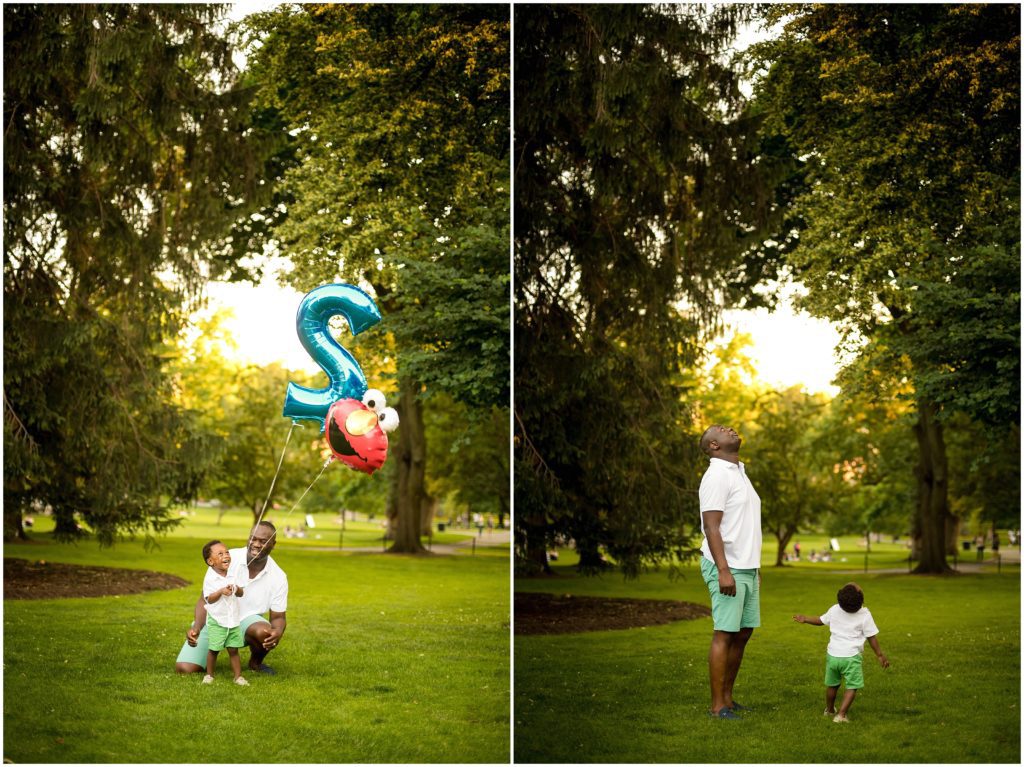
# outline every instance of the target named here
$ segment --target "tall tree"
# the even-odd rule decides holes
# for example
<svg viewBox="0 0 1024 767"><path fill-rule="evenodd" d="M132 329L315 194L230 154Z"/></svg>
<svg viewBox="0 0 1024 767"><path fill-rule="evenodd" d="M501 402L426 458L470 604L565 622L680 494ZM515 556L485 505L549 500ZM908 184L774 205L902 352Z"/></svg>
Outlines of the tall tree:
<svg viewBox="0 0 1024 767"><path fill-rule="evenodd" d="M481 411L507 406L509 391L508 318L508 208L509 188L508 7L493 5L294 5L252 18L250 28L259 42L251 52L252 75L262 84L262 100L295 135L296 161L279 182L291 200L285 221L273 231L295 265L287 279L302 290L339 279L369 287L377 297L397 354L399 428L391 459L397 464L388 515L398 520L393 552L420 552L420 519L426 500L426 449L422 399L432 391L445 392Z"/></svg>
<svg viewBox="0 0 1024 767"><path fill-rule="evenodd" d="M834 510L838 496L835 490L833 448L829 443L830 436L825 430L828 399L823 395L806 393L799 386L780 392L771 392L759 404L757 419L744 448L748 472L762 501L762 527L772 533L776 540L776 566L783 565L783 555L791 539L803 528L822 519Z"/></svg>
<svg viewBox="0 0 1024 767"><path fill-rule="evenodd" d="M209 454L200 448L194 415L174 406L164 366L165 345L176 336L205 281L232 264L223 247L232 224L246 217L261 195L257 175L265 146L259 132L251 130L246 94L237 88L230 46L212 30L223 5L68 5L39 3L4 7L4 486L5 534L18 533L22 512L32 507L52 507L58 539L75 538L83 521L106 545L120 532L161 530L173 523L164 503L194 493Z"/></svg>
<svg viewBox="0 0 1024 767"><path fill-rule="evenodd" d="M1019 274L1019 140L1020 8L1014 5L836 5L771 7L770 21L791 15L779 40L764 45L762 58L770 68L758 87L760 104L772 115L771 128L788 139L794 154L805 160L807 191L795 202L805 226L789 259L810 291L805 306L818 315L839 322L898 360L910 361L916 400L918 573L946 572L949 469L943 420L954 411L989 420L1019 422L1019 292L1015 276L1007 290L1006 276Z"/></svg>
<svg viewBox="0 0 1024 767"><path fill-rule="evenodd" d="M766 210L761 169L755 156L756 121L744 114L737 74L723 60L745 8L738 6L550 5L515 6L515 211L516 528L518 561L525 569L546 567L545 549L555 535L574 538L584 569L600 568L606 550L631 574L646 564L685 555L690 545L682 521L697 518L696 485L700 462L687 405L686 378L702 353L702 333L714 326L722 306L757 303L749 288L773 267L771 260L741 258Z"/></svg>

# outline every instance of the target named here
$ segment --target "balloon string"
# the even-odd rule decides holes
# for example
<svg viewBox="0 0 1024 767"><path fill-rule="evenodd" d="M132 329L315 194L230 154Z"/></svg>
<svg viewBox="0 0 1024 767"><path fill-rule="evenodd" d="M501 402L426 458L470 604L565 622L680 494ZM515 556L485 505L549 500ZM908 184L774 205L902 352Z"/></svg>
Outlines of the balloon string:
<svg viewBox="0 0 1024 767"><path fill-rule="evenodd" d="M288 516L296 509L324 472L334 459L333 455L324 462L320 471L289 511L285 515L284 519L287 520ZM277 533L276 527L267 541L267 543L274 539ZM251 557L246 564L247 567L254 561L256 557ZM251 536L247 549L251 550L252 537Z"/></svg>
<svg viewBox="0 0 1024 767"><path fill-rule="evenodd" d="M261 523L281 469L286 451L295 427L295 421L293 420L280 456L276 471L271 483L270 488L259 515L257 522L252 528L253 532ZM247 549L252 546L252 533L247 544Z"/></svg>

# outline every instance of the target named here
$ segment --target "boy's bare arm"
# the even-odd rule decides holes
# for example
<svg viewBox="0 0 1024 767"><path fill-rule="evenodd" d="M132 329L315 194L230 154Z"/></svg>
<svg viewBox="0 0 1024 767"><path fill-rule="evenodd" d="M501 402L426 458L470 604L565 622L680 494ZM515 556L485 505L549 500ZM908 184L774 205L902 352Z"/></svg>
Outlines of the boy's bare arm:
<svg viewBox="0 0 1024 767"><path fill-rule="evenodd" d="M820 619L819 617L813 616L807 616L800 614L793 616L793 620L799 623L821 626L825 625Z"/></svg>
<svg viewBox="0 0 1024 767"><path fill-rule="evenodd" d="M867 641L871 647L883 668L888 668L890 665L889 661L885 655L881 650L876 636L868 637Z"/></svg>

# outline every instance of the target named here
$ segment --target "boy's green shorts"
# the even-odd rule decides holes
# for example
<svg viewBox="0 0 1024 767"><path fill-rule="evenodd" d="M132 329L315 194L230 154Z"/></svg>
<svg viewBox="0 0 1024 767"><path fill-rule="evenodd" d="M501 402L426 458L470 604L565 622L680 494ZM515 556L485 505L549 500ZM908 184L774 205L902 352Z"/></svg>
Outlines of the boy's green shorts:
<svg viewBox="0 0 1024 767"><path fill-rule="evenodd" d="M864 687L862 662L863 656L859 654L851 657L836 657L826 654L825 686L834 687L840 686L840 680L845 680L846 690L856 690Z"/></svg>
<svg viewBox="0 0 1024 767"><path fill-rule="evenodd" d="M212 651L220 651L226 647L231 648L240 648L244 646L244 635L240 626L236 626L228 628L221 625L214 619L208 616L207 621L208 645L208 649Z"/></svg>
<svg viewBox="0 0 1024 767"><path fill-rule="evenodd" d="M727 596L720 593L717 566L705 557L701 557L701 570L711 598L711 607L715 630L737 633L742 628L757 628L760 624L758 569L730 569L736 583L736 596Z"/></svg>

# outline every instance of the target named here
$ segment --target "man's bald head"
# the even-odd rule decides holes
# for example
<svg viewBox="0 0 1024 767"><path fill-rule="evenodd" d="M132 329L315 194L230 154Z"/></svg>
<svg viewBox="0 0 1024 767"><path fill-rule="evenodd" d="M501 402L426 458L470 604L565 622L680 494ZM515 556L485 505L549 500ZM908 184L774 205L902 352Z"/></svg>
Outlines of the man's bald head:
<svg viewBox="0 0 1024 767"><path fill-rule="evenodd" d="M732 428L719 425L712 425L705 430L700 439L700 449L707 455L711 457L719 457L723 454L730 455L738 455L741 440L737 432Z"/></svg>

